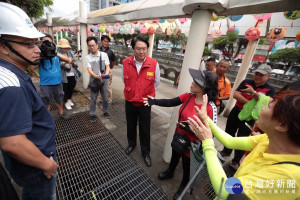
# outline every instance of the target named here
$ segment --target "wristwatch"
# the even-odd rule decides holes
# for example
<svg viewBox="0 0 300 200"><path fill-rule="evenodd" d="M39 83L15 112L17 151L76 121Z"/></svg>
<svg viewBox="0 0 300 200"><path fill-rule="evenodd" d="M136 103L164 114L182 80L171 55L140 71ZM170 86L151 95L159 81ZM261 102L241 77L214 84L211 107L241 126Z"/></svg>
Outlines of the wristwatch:
<svg viewBox="0 0 300 200"><path fill-rule="evenodd" d="M255 91L249 95L253 96L258 93Z"/></svg>

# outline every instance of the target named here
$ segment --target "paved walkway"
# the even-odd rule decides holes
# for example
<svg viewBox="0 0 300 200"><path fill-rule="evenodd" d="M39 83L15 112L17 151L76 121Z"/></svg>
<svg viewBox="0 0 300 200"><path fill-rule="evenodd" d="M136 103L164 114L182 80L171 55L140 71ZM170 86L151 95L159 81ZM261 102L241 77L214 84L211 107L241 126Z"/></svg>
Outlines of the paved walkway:
<svg viewBox="0 0 300 200"><path fill-rule="evenodd" d="M162 157L166 140L170 125L170 119L174 108L169 108L153 106L152 110L151 133L151 151L150 155L152 159L152 167L149 168L145 166L140 148L139 143L131 155L144 169L155 183L162 188L165 193L172 199L173 195L177 190L181 181L182 175L182 167L180 163L178 166L174 178L170 180L160 181L157 177L158 172L165 170L168 166L168 164L164 162ZM113 102L109 111L111 115L111 119L106 119L103 117L102 110L97 107L97 115L114 136L121 144L125 148L128 146L126 134L126 124L124 102L123 89L124 85L121 78L121 66L116 66L113 70ZM156 98L172 98L177 96L177 87L166 80L162 80L158 88ZM202 192L198 192L196 187L193 195L187 194L185 199L206 199ZM221 116L218 119L218 125L224 129L227 119ZM81 83L77 84L77 88L89 98L89 90L83 90ZM223 149L222 145L216 142L217 149Z"/></svg>
<svg viewBox="0 0 300 200"><path fill-rule="evenodd" d="M131 155L146 172L154 183L158 185L171 199L178 188L182 177L182 168L181 164L178 165L173 179L164 181L160 181L157 177L158 173L164 170L168 167L168 163L165 163L162 158L163 153L166 140L170 125L170 119L174 108L168 108L153 106L152 110L151 133L151 151L150 155L152 159L152 167L146 167L140 149L139 142ZM110 119L105 119L101 110L98 106L97 109L96 114L105 126L125 149L128 145L127 141L126 132L125 105L123 94L123 88L124 86L121 77L121 66L116 66L113 70L113 103L109 110L111 117ZM170 82L166 80L162 80L158 88L157 94L156 98L172 98L177 96L177 88ZM66 112L70 114L74 114L80 112L89 111L89 105L83 105L79 102L75 102L74 109ZM184 199L208 199L200 190L202 189L195 187L193 195L187 194ZM82 77L77 84L76 88L89 99L90 92L89 89L83 89L82 84ZM220 116L218 119L218 125L224 129L226 122L226 118ZM216 145L218 150L224 148L216 140ZM51 112L54 117L57 115L57 109ZM39 84L38 81L34 81L37 88ZM18 192L20 193L20 188L18 188Z"/></svg>

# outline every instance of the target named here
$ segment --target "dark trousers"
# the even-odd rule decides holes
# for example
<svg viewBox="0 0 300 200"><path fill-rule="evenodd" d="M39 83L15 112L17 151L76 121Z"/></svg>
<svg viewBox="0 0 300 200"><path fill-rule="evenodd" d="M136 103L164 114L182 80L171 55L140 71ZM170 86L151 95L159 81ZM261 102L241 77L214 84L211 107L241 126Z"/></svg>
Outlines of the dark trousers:
<svg viewBox="0 0 300 200"><path fill-rule="evenodd" d="M150 153L150 131L151 111L151 107L149 106L135 106L129 102L125 100L125 107L127 126L127 137L129 146L136 146L137 132L137 122L139 119L139 133L140 143L142 154L144 157Z"/></svg>
<svg viewBox="0 0 300 200"><path fill-rule="evenodd" d="M185 187L188 184L190 175L190 158L183 154L183 155L178 154L177 152L172 149L172 154L171 161L169 165L169 170L173 172L174 172L178 164L181 157L182 157L183 177L182 178L181 186Z"/></svg>
<svg viewBox="0 0 300 200"><path fill-rule="evenodd" d="M68 83L63 83L64 98L64 102L67 102L68 99L71 99L76 83L75 78L74 76L68 76L67 79L68 79Z"/></svg>
<svg viewBox="0 0 300 200"><path fill-rule="evenodd" d="M249 136L251 132L250 130L245 124L246 121L241 121L238 117L238 115L241 110L236 106L234 106L229 115L227 120L225 132L226 132L232 136L235 137L235 133L237 132L237 137ZM235 150L235 154L233 160L233 161L237 162L241 161L240 160L243 156L245 152L240 150ZM228 154L232 153L232 149L227 149L229 148L224 147L223 151ZM253 126L255 121L253 120L249 121L247 121L248 124L252 126Z"/></svg>
<svg viewBox="0 0 300 200"><path fill-rule="evenodd" d="M15 189L10 180L10 179L5 170L0 163L0 199L6 200L19 200L19 198Z"/></svg>

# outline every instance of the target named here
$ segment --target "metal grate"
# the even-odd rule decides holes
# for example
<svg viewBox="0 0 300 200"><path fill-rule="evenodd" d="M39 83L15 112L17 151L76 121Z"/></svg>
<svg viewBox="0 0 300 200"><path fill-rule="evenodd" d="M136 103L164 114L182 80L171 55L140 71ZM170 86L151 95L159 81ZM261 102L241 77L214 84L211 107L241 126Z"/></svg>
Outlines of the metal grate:
<svg viewBox="0 0 300 200"><path fill-rule="evenodd" d="M209 199L211 200L215 199L216 195L216 193L215 193L210 180L207 169L206 168L200 172L199 176L202 177L202 181L197 186L196 184L195 189L200 188L202 193ZM225 165L224 164L223 168L228 178L233 176L235 172L229 165L229 163Z"/></svg>
<svg viewBox="0 0 300 200"><path fill-rule="evenodd" d="M168 197L151 181L149 177L131 157L126 155L122 147L111 135L98 119L96 123L90 123L89 118L89 112L78 113L71 116L71 120L67 121L57 118L55 120L57 128L57 151L58 161L60 166L58 172L57 189L59 199L113 199L168 199Z"/></svg>

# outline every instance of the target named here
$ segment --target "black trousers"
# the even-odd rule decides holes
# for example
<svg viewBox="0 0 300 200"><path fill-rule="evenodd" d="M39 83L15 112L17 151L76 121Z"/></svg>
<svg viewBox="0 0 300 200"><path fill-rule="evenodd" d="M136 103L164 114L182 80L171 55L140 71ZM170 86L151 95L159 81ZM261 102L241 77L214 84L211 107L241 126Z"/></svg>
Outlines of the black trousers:
<svg viewBox="0 0 300 200"><path fill-rule="evenodd" d="M141 150L143 156L149 155L150 151L150 132L151 110L151 106L135 106L129 102L125 100L125 107L127 126L127 137L129 146L136 146L137 132L137 123L139 120L139 134Z"/></svg>
<svg viewBox="0 0 300 200"><path fill-rule="evenodd" d="M241 121L238 117L239 112L240 114L241 109L240 109L236 106L234 106L229 115L227 121L225 131L226 132L232 136L235 137L236 131L237 133L237 137L249 136L251 132L250 130L245 124L246 121ZM233 160L233 161L237 162L241 161L240 160L243 156L245 152L240 150L235 150L235 154ZM227 149L229 148L224 147L223 151L228 154L232 153L232 149ZM254 125L255 121L253 120L249 121L247 121L248 124L252 126Z"/></svg>
<svg viewBox="0 0 300 200"><path fill-rule="evenodd" d="M190 158L183 154L183 155L178 154L177 152L172 149L172 154L171 161L169 165L169 170L173 172L174 172L178 164L181 157L182 157L183 176L182 178L181 185L181 186L185 187L188 184L190 175Z"/></svg>
<svg viewBox="0 0 300 200"><path fill-rule="evenodd" d="M64 99L64 103L67 102L68 99L71 99L76 83L75 78L75 76L68 76L67 79L68 79L68 83L63 83Z"/></svg>

